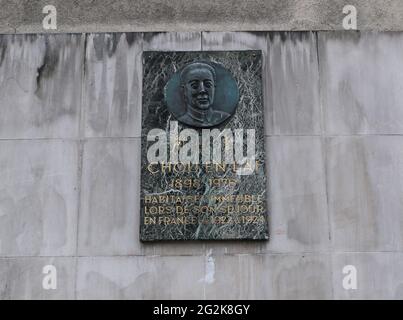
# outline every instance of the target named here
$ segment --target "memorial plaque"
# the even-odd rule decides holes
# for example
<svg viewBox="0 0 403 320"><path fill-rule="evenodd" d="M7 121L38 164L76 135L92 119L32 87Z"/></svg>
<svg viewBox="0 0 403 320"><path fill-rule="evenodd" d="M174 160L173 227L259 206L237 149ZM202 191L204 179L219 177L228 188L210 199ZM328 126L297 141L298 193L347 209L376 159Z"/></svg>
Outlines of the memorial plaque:
<svg viewBox="0 0 403 320"><path fill-rule="evenodd" d="M237 239L268 240L268 216L266 200L266 182L262 85L262 51L192 52L158 52L150 51L143 53L142 139L141 206L140 236L142 241L171 240L233 240Z"/></svg>

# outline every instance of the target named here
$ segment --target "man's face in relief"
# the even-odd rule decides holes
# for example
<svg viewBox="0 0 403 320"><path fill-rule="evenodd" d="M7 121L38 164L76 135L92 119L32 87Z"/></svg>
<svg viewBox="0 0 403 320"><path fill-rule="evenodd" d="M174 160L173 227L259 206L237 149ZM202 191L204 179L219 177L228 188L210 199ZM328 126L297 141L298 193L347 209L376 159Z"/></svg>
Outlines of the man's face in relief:
<svg viewBox="0 0 403 320"><path fill-rule="evenodd" d="M184 76L183 83L184 89L185 101L193 107L194 109L202 111L206 111L210 108L213 103L214 99L215 86L214 77L212 73L208 67L199 66L188 71Z"/></svg>

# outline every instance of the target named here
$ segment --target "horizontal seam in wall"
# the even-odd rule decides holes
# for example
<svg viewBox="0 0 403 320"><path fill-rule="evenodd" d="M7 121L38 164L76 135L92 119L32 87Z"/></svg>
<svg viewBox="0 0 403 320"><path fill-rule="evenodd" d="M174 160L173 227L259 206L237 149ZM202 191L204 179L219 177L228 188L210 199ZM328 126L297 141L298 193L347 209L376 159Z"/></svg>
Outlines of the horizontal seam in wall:
<svg viewBox="0 0 403 320"><path fill-rule="evenodd" d="M116 137L110 137L107 136L103 137L93 137L73 138L58 138L60 137L54 138L0 138L0 142L3 141L79 141L96 140L111 139L109 140L122 139L141 139L141 137L132 137L128 136Z"/></svg>
<svg viewBox="0 0 403 320"><path fill-rule="evenodd" d="M119 137L106 136L102 137L94 137L72 138L64 138L60 137L54 138L0 138L0 142L5 141L78 141L99 140L103 140L110 139L108 140L127 139L140 139L144 137L140 136L123 136ZM311 134L271 134L265 135L263 136L269 138L272 137L327 137L331 138L336 137L393 137L403 137L403 133L399 134L347 134L333 135Z"/></svg>
<svg viewBox="0 0 403 320"><path fill-rule="evenodd" d="M228 256L303 256L307 255L314 256L322 255L339 254L385 254L392 253L403 254L403 251L315 251L308 251L304 252L267 252L245 253L234 253L214 254L208 255L213 257ZM141 257L145 258L166 257L205 257L207 254L190 254L152 255L142 255L84 255L48 256L0 256L0 260L3 259L21 259L34 258L47 259L54 258L58 259L69 258L132 258L130 257L136 258Z"/></svg>

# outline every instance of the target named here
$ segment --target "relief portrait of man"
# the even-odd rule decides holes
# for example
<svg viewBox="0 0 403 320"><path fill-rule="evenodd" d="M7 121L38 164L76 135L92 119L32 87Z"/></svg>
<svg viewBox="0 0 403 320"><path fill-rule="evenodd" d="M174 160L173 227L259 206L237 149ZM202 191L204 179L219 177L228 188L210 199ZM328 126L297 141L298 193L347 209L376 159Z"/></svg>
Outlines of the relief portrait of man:
<svg viewBox="0 0 403 320"><path fill-rule="evenodd" d="M188 65L181 71L180 76L181 88L183 92L184 101L186 106L186 111L178 120L183 123L193 126L200 127L211 127L224 121L231 116L230 114L223 111L215 110L214 111L213 106L216 88L216 73L214 68L209 64L200 62L196 62Z"/></svg>

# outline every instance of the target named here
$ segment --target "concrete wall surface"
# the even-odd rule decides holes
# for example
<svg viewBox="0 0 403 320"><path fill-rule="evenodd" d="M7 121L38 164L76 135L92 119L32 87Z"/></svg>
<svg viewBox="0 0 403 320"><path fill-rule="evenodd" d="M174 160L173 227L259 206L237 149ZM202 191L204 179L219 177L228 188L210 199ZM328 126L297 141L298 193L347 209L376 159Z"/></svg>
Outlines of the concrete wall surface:
<svg viewBox="0 0 403 320"><path fill-rule="evenodd" d="M0 35L0 299L118 299L171 299L175 298L198 299L403 299L403 33L344 32L187 32L183 33L122 33L35 35ZM197 242L139 243L140 143L142 71L141 55L144 50L239 50L261 49L264 57L264 100L271 240L267 242ZM357 290L343 289L343 267L352 264L357 270ZM46 264L57 268L57 290L44 290L42 284Z"/></svg>
<svg viewBox="0 0 403 320"><path fill-rule="evenodd" d="M403 31L403 2L399 0L230 0L207 0L203 1L193 0L37 0L0 0L0 33L34 33L47 31L43 29L42 22L46 15L43 11L44 6L53 5L57 10L57 29L53 32L150 32L173 31L179 32L192 31L265 31L298 30L302 31L313 30L344 30L342 22L346 15L342 10L346 5L355 6L357 13L359 30Z"/></svg>

